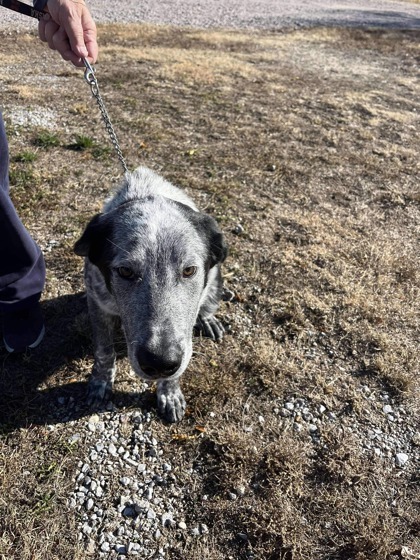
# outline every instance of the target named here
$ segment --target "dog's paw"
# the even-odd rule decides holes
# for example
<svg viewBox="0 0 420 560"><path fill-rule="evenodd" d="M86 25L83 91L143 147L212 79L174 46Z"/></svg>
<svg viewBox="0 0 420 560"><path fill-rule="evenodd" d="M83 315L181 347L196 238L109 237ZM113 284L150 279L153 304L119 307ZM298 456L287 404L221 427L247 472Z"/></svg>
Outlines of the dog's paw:
<svg viewBox="0 0 420 560"><path fill-rule="evenodd" d="M158 410L165 420L172 423L178 422L184 417L186 406L186 402L182 392L178 384L164 381L158 384L157 397Z"/></svg>
<svg viewBox="0 0 420 560"><path fill-rule="evenodd" d="M104 404L107 401L112 390L112 384L106 382L106 381L101 380L89 379L88 385L86 399L88 406L93 408L97 408Z"/></svg>
<svg viewBox="0 0 420 560"><path fill-rule="evenodd" d="M222 340L225 330L221 322L216 318L212 316L205 318L199 316L197 320L196 327L203 335L215 341L219 341Z"/></svg>

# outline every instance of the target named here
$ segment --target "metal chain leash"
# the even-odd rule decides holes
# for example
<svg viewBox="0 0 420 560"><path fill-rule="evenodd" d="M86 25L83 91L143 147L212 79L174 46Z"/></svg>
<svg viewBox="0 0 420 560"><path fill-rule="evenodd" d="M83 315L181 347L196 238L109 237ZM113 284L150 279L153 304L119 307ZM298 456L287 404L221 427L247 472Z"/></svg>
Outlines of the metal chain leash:
<svg viewBox="0 0 420 560"><path fill-rule="evenodd" d="M99 108L107 131L125 173L129 172L124 158L115 132L99 91L99 88L94 69L88 61L87 59L83 59L84 64L86 69L84 75L85 79L90 86L92 93L96 100Z"/></svg>

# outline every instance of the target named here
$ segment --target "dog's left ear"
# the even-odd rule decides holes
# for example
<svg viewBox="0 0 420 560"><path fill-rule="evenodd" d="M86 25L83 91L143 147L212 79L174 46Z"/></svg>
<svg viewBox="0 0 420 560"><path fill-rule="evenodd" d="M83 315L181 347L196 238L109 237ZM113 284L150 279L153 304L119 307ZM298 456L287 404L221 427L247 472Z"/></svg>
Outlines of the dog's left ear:
<svg viewBox="0 0 420 560"><path fill-rule="evenodd" d="M223 235L216 222L209 214L199 214L200 217L198 225L208 244L209 250L209 258L208 265L210 269L217 264L221 263L226 259L228 252L228 248Z"/></svg>
<svg viewBox="0 0 420 560"><path fill-rule="evenodd" d="M205 242L208 248L207 268L209 269L222 262L226 259L228 252L228 248L225 242L224 237L215 220L209 215L195 210L181 202L173 201L180 209L194 226Z"/></svg>

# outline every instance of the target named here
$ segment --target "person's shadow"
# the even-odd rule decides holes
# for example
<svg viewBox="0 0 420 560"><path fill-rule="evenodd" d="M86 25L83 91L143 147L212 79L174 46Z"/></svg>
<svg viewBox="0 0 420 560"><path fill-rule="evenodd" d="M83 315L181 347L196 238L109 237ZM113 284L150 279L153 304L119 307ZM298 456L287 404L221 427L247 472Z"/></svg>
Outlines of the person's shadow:
<svg viewBox="0 0 420 560"><path fill-rule="evenodd" d="M85 294L80 293L64 296L42 302L42 307L46 325L46 334L40 346L25 354L16 355L8 353L1 344L0 353L0 432L5 433L24 427L36 424L46 425L66 422L92 414L94 410L86 404L87 379L90 373L89 368L79 366L80 362L85 364L85 358L92 355L91 336ZM119 408L132 407L150 409L154 400L150 390L143 393L130 392L124 393L113 390L112 403ZM118 355L123 357L125 344L118 348ZM103 409L107 409L106 402Z"/></svg>

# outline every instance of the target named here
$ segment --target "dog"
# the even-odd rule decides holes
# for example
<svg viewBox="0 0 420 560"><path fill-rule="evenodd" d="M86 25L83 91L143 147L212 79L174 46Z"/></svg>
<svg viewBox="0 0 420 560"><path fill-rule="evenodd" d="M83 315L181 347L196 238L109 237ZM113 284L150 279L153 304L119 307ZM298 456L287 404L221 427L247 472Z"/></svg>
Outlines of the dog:
<svg viewBox="0 0 420 560"><path fill-rule="evenodd" d="M227 247L222 233L213 217L199 211L194 203L186 193L147 168L140 167L133 172L126 174L122 184L111 198L106 201L102 212L94 216L73 248L75 253L85 258L84 274L89 314L93 333L94 363L88 386L88 402L99 406L111 391L116 370L116 358L113 341L115 328L120 324L126 338L128 359L134 372L143 379L157 382L157 399L159 413L169 422L178 422L184 416L186 405L180 386L180 377L187 367L192 355L192 338L194 327L216 342L223 338L224 327L214 315L218 308L222 293L221 264L227 256Z"/></svg>

